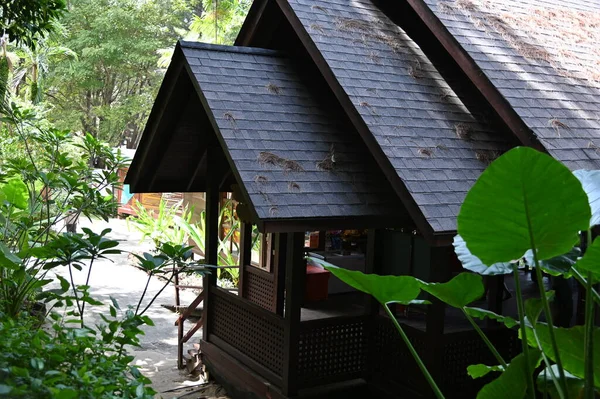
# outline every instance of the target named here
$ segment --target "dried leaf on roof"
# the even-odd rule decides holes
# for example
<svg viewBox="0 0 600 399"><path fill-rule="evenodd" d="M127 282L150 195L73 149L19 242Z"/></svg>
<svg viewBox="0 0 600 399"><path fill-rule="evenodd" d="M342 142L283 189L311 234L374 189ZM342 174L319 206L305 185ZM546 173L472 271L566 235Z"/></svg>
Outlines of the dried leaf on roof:
<svg viewBox="0 0 600 399"><path fill-rule="evenodd" d="M469 124L461 122L454 124L454 127L457 138L468 141L472 140L473 130L473 129Z"/></svg>
<svg viewBox="0 0 600 399"><path fill-rule="evenodd" d="M268 183L268 179L266 176L260 175L256 175L254 179L255 183L260 184L264 184Z"/></svg>
<svg viewBox="0 0 600 399"><path fill-rule="evenodd" d="M292 192L293 191L300 191L300 186L297 182L293 181L289 181L291 182L288 182L288 191Z"/></svg>
<svg viewBox="0 0 600 399"><path fill-rule="evenodd" d="M439 96L440 100L443 101L448 101L453 96L452 93L448 92L441 92Z"/></svg>
<svg viewBox="0 0 600 399"><path fill-rule="evenodd" d="M343 31L369 31L371 28L369 23L365 21L355 19L347 18L336 18L335 24L337 29Z"/></svg>
<svg viewBox="0 0 600 399"><path fill-rule="evenodd" d="M381 57L375 51L371 51L368 56L370 60L377 64L380 64L381 62Z"/></svg>
<svg viewBox="0 0 600 399"><path fill-rule="evenodd" d="M475 154L477 160L483 163L489 164L490 163L499 157L502 154L498 151L490 150L477 150L476 149Z"/></svg>
<svg viewBox="0 0 600 399"><path fill-rule="evenodd" d="M336 161L335 156L335 148L333 143L330 145L330 149L328 153L324 159L316 163L316 165L317 169L321 170L330 171L334 169Z"/></svg>
<svg viewBox="0 0 600 399"><path fill-rule="evenodd" d="M281 95L281 88L275 84L274 83L270 83L266 85L267 90L271 93L279 95L280 93Z"/></svg>
<svg viewBox="0 0 600 399"><path fill-rule="evenodd" d="M587 147L587 148L592 149L598 154L600 150L600 146L599 148L593 141L589 141Z"/></svg>
<svg viewBox="0 0 600 399"><path fill-rule="evenodd" d="M237 123L236 119L232 113L230 112L225 112L223 115L224 118L229 121L234 128L237 129Z"/></svg>
<svg viewBox="0 0 600 399"><path fill-rule="evenodd" d="M323 12L327 14L328 14L328 12L324 7L316 5L312 5L311 8L313 10L318 10Z"/></svg>
<svg viewBox="0 0 600 399"><path fill-rule="evenodd" d="M377 115L377 113L370 103L367 102L367 101L363 101L359 103L359 106L362 107L367 108L373 115Z"/></svg>
<svg viewBox="0 0 600 399"><path fill-rule="evenodd" d="M284 173L295 172L300 172L304 170L300 164L296 161L283 158L275 154L268 152L260 152L258 158L258 162L262 165L266 165L277 166L282 168Z"/></svg>
<svg viewBox="0 0 600 399"><path fill-rule="evenodd" d="M410 66L409 66L408 70L408 74L412 77L416 79L420 79L424 77L421 67L420 61L417 60L417 61Z"/></svg>
<svg viewBox="0 0 600 399"><path fill-rule="evenodd" d="M418 154L424 157L428 157L429 158L433 157L434 153L433 149L429 148L419 148L417 152L418 152Z"/></svg>
<svg viewBox="0 0 600 399"><path fill-rule="evenodd" d="M322 33L320 34L324 33L324 31L323 26L316 23L314 23L310 25L310 29L315 32Z"/></svg>
<svg viewBox="0 0 600 399"><path fill-rule="evenodd" d="M549 125L553 127L555 130L558 136L560 137L560 129L563 128L561 129L571 130L570 127L556 118L553 118L549 120Z"/></svg>

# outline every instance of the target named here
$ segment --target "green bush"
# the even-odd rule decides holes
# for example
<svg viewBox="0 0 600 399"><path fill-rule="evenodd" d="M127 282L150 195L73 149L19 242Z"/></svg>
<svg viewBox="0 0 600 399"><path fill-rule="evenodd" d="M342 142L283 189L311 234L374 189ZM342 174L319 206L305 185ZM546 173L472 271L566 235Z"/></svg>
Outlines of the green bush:
<svg viewBox="0 0 600 399"><path fill-rule="evenodd" d="M135 343L137 335L142 331L138 328L145 320L135 318L131 313L121 321L114 320L99 332L86 327L82 328L67 328L56 320L50 329L36 327L37 320L26 316L15 319L0 314L0 397L19 398L53 398L60 399L83 398L152 398L155 393L151 388L146 386L150 381L140 373L136 367L129 364L133 358L122 349L125 342ZM111 330L122 328L121 339L113 339Z"/></svg>

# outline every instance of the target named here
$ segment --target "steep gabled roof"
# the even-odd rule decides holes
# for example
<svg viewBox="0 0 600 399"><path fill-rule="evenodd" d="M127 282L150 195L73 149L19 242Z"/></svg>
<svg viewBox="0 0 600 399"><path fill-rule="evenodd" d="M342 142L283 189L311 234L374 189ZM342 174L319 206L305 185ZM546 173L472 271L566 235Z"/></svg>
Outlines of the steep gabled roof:
<svg viewBox="0 0 600 399"><path fill-rule="evenodd" d="M456 217L466 193L490 161L511 146L505 138L479 123L455 94L421 50L409 37L369 0L277 0L279 5L324 75L330 74L328 81L338 96L338 100L346 105L350 115L358 114L354 121L371 152L424 233L430 236L452 234L456 229Z"/></svg>
<svg viewBox="0 0 600 399"><path fill-rule="evenodd" d="M170 69L178 67L177 63L183 63L183 72L190 77L196 96L200 99L197 113L206 114L213 128L206 127L190 134L201 135L204 142L212 135L216 135L235 177L253 208L257 224L295 220L303 224L307 220L349 220L349 225L396 226L403 212L398 207L398 200L355 131L335 109L318 96L318 90L301 73L294 60L279 52L250 48L210 45L192 42L179 42ZM137 185L135 191L151 191L152 187ZM171 129L167 128L158 134L169 138ZM170 144L164 146L164 152L171 148ZM338 227L334 221L327 227ZM153 126L147 126L147 131L151 131ZM203 157L199 153L197 163Z"/></svg>
<svg viewBox="0 0 600 399"><path fill-rule="evenodd" d="M600 169L600 2L576 0L408 0L424 21L465 69L470 62L481 71L472 70L470 78L479 80L481 72L517 115L544 146L549 153L572 169ZM439 30L429 12L444 25ZM453 49L451 43L454 39L459 47Z"/></svg>
<svg viewBox="0 0 600 399"><path fill-rule="evenodd" d="M396 197L372 160L355 132L332 113L332 109L315 97L308 85L300 79L293 60L274 52L239 49L222 46L217 49L196 43L182 42L182 49L216 123L220 134L260 219L283 218L382 216L394 215L396 207Z"/></svg>

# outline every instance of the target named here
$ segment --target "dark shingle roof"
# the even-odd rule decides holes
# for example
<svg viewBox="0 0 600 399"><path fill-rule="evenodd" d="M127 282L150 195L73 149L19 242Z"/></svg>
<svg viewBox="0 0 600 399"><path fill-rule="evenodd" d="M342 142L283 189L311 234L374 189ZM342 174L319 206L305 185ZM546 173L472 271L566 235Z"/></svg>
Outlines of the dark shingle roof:
<svg viewBox="0 0 600 399"><path fill-rule="evenodd" d="M462 46L552 155L572 169L600 169L600 2L585 0L500 0L496 1L478 0L423 0Z"/></svg>
<svg viewBox="0 0 600 399"><path fill-rule="evenodd" d="M180 41L181 48L213 115L222 138L253 204L260 219L318 218L398 215L398 200L355 131L341 121L332 110L317 97L309 83L301 80L293 60L273 51L227 46L216 46ZM332 156L335 162L332 167L330 160Z"/></svg>
<svg viewBox="0 0 600 399"><path fill-rule="evenodd" d="M416 44L369 0L289 0L293 9L392 165L412 196L434 232L449 232L456 229L456 217L466 193L487 165L486 161L507 148L507 142L476 121Z"/></svg>

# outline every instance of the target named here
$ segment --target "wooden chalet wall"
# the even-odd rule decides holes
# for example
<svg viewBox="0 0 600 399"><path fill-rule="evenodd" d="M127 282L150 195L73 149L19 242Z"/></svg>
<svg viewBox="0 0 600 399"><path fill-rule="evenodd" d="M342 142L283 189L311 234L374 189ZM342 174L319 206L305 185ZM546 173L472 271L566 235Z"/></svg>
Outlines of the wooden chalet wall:
<svg viewBox="0 0 600 399"><path fill-rule="evenodd" d="M137 193L125 204L121 204L121 200L123 193L123 189L116 189L115 191L116 199L119 205L117 212L119 216L123 216L130 215L135 216L136 212L133 206L136 200L137 201L142 204L147 211L153 211L156 216L161 199L165 199L168 207L171 207L183 200L183 206L185 206L184 195L183 193ZM122 185L127 173L127 169L122 169L118 170L119 182Z"/></svg>

